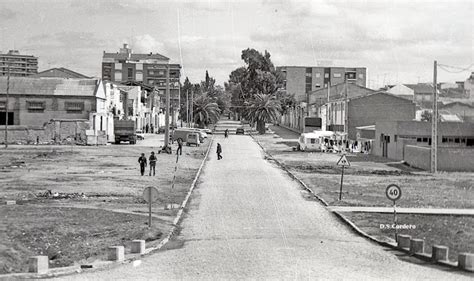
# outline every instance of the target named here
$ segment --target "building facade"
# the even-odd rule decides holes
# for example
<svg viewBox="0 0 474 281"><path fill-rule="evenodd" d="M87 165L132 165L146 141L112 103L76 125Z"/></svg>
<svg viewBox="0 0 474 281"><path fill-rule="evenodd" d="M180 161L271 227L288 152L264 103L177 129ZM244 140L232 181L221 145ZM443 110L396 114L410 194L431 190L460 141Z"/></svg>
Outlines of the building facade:
<svg viewBox="0 0 474 281"><path fill-rule="evenodd" d="M0 128L4 129L6 113L6 108L8 108L9 125L13 126L12 131L16 126L19 128L40 130L48 124L52 122L65 122L69 121L76 124L76 126L88 131L87 134L96 136L100 134L110 138L109 134L112 132L110 127L112 123L113 115L107 111L105 90L103 85L101 79L74 79L52 78L32 78L10 77L10 83L9 98L7 102L5 92L7 81L7 77L0 77ZM83 124L87 123L86 127L78 124ZM72 139L77 136L73 133ZM86 135L85 130L81 134Z"/></svg>
<svg viewBox="0 0 474 281"><path fill-rule="evenodd" d="M32 75L38 73L38 58L34 56L30 55L22 55L16 50L11 50L6 54L0 54L0 76L8 76L8 68L10 68L9 73L10 71L10 76L23 77Z"/></svg>
<svg viewBox="0 0 474 281"><path fill-rule="evenodd" d="M375 140L372 151L376 155L396 160L404 160L411 165L424 169L429 170L430 164L431 128L431 122L413 121L386 121L384 122L377 122L375 126ZM438 123L438 167L442 170L451 171L474 170L474 124L470 123L448 122Z"/></svg>
<svg viewBox="0 0 474 281"><path fill-rule="evenodd" d="M283 88L287 93L294 94L297 102L306 102L308 98L308 93L309 93L318 89L323 88L345 82L347 76L347 83L353 83L361 86L366 87L367 79L366 75L367 71L365 67L355 67L351 68L347 67L325 67L281 66L276 68L283 73L284 80Z"/></svg>
<svg viewBox="0 0 474 281"><path fill-rule="evenodd" d="M392 121L405 120L410 121L415 119L416 106L413 102L384 92L380 92L356 97L331 100L332 101L319 107L318 116L327 121L325 123L327 130L337 132L346 133L349 140L357 140L357 127L374 125L379 121Z"/></svg>

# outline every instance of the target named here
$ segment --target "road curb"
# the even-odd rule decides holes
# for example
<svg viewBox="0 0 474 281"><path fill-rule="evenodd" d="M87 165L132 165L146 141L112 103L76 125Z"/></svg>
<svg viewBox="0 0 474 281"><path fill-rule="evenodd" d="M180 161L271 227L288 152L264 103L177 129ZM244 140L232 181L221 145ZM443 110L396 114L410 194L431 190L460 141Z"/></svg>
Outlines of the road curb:
<svg viewBox="0 0 474 281"><path fill-rule="evenodd" d="M196 185L209 154L213 141L213 136L210 140L208 148L194 179L186 196L182 203L178 212L173 222L172 227L164 239L155 247L147 248L143 255L131 254L126 255L125 260L120 262L100 261L94 265L93 269L87 271L89 272L111 268L113 268L122 264L126 264L150 255L159 250L169 242L177 231L180 222L183 216L184 210L188 203L190 197ZM84 272L78 264L74 266L53 268L49 272L44 274L26 273L15 273L0 275L0 280L25 279L38 279L59 277ZM113 210L107 209L105 211L115 212ZM131 213L137 215L144 215L139 213Z"/></svg>
<svg viewBox="0 0 474 281"><path fill-rule="evenodd" d="M424 254L411 254L409 250L402 249L398 248L396 243L382 241L368 234L355 225L354 223L339 212L335 211L330 211L330 213L334 214L338 219L344 223L355 233L370 241L378 244L385 247L391 248L398 251L403 252L422 260L447 267L459 270L457 263L448 261L438 261L436 262L432 261L431 256ZM254 141L258 144L269 160L273 161L293 179L297 181L304 189L312 194L322 204L327 208L329 205L323 198L319 196L312 190L301 180L295 176L292 172L288 170L284 164L274 158L260 143L253 135L250 135Z"/></svg>

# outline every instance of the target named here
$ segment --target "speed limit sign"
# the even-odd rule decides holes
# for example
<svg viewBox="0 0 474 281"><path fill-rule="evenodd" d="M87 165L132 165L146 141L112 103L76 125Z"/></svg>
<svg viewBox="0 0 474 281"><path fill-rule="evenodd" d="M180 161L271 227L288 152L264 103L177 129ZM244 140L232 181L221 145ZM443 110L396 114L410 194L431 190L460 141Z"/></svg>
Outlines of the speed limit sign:
<svg viewBox="0 0 474 281"><path fill-rule="evenodd" d="M386 194L387 198L393 201L400 199L401 195L402 195L400 187L394 184L391 184L387 186L386 190Z"/></svg>

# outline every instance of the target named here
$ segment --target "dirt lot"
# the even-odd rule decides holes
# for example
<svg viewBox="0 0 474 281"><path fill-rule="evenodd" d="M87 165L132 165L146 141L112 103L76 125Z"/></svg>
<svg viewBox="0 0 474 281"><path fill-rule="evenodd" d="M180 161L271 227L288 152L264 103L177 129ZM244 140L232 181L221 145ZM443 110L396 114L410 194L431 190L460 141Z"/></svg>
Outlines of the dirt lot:
<svg viewBox="0 0 474 281"><path fill-rule="evenodd" d="M454 208L474 208L474 173L453 173L441 172L435 175L409 167L391 160L364 154L350 154L346 157L351 163L351 167L346 169L344 173L343 200L338 200L341 176L341 169L335 165L341 155L328 153L313 153L293 151L291 146L295 146L296 134L283 132L284 139L274 134L268 134L261 136L255 136L266 150L277 160L282 163L299 178L305 182L314 192L323 198L331 205L354 206L392 206L392 202L385 197L385 190L388 184L398 184L402 190L402 197L397 203L398 207ZM468 217L406 215L406 221L416 225L416 230L407 230L408 234L415 237L426 238L427 248L431 248L433 244L442 244L451 246L451 257L457 257L458 251L473 251L474 233L472 226L474 221ZM379 225L389 220L390 215L358 213L349 216L353 222L375 236L384 236L388 235L387 231L381 231ZM270 127L277 133L285 130L277 127Z"/></svg>
<svg viewBox="0 0 474 281"><path fill-rule="evenodd" d="M2 148L0 159L0 203L9 200L18 200L18 205L14 206L0 205L1 220L0 225L1 234L0 241L0 273L21 272L24 261L29 255L48 254L53 261L52 266L70 265L75 261L98 258L103 252L104 247L124 241L144 237L150 240L160 239L162 233L167 233L178 210L164 208L171 203L181 204L203 159L210 141L206 140L200 147L184 147L183 154L179 159L175 184L173 190L171 186L176 162L176 154L157 154L156 177L141 176L137 161L141 151L148 157L152 150L157 151L157 147L150 147L135 145L113 145L97 147L73 146L11 146L6 150ZM153 212L157 217L152 231L148 231L143 217L130 214L115 213L96 209L115 210L123 210L139 213L147 213L147 205L142 198L142 190L148 186L156 186L159 191L159 199L154 204Z"/></svg>

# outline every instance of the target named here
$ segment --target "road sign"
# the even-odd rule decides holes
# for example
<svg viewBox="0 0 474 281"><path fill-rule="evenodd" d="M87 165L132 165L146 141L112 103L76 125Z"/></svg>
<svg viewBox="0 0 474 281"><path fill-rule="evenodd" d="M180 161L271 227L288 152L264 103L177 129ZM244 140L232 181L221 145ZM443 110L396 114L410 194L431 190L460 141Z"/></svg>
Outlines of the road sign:
<svg viewBox="0 0 474 281"><path fill-rule="evenodd" d="M143 197L146 202L155 202L158 198L158 192L157 188L153 187L146 187L143 192Z"/></svg>
<svg viewBox="0 0 474 281"><path fill-rule="evenodd" d="M350 166L350 162L347 159L345 154L344 153L338 161L337 164L339 166L344 166L342 167L349 166Z"/></svg>
<svg viewBox="0 0 474 281"><path fill-rule="evenodd" d="M387 186L386 191L386 195L389 200L395 201L399 199L401 199L400 198L402 194L400 187L394 184L391 184Z"/></svg>

